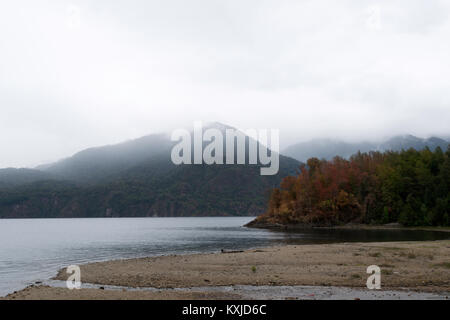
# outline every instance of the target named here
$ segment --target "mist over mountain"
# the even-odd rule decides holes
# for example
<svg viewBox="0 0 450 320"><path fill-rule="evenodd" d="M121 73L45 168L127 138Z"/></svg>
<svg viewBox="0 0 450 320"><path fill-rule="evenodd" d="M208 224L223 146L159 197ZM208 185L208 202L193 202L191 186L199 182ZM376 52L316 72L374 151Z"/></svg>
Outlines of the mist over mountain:
<svg viewBox="0 0 450 320"><path fill-rule="evenodd" d="M412 135L405 135L403 136L397 136L390 139L384 142L379 145L377 150L382 151L397 151L406 150L412 148L417 150L421 150L427 147L433 151L438 147L445 151L450 142L441 138L435 137L431 137L427 139L418 138Z"/></svg>
<svg viewBox="0 0 450 320"><path fill-rule="evenodd" d="M176 142L171 141L168 135L157 134L147 136L115 145L87 149L77 153L72 157L28 171L30 175L27 179L21 178L12 185L13 175L0 182L0 217L51 217L176 216L256 215L264 212L271 189L279 184L282 178L295 173L301 163L285 156L280 156L280 169L276 176L260 176L261 164L249 165L173 165L170 155L172 147ZM229 127L221 124L213 124L203 129L214 127L222 132ZM247 148L252 138L246 136L245 143ZM38 173L42 175L43 180L38 178Z"/></svg>
<svg viewBox="0 0 450 320"><path fill-rule="evenodd" d="M160 162L170 160L170 151L173 144L170 140L169 136L165 134L155 134L146 136L133 140L117 144L87 149L79 152L69 158L61 160L55 163L43 165L36 168L37 169L61 178L71 180L82 183L88 183L93 184L107 181L115 178L133 167L143 164L147 167L153 167L160 170Z"/></svg>
<svg viewBox="0 0 450 320"><path fill-rule="evenodd" d="M450 142L446 140L437 137L433 137L426 139L419 138L412 135L403 135L393 137L379 143L368 142L350 143L344 141L329 139L316 139L309 141L296 144L286 148L281 153L297 160L303 162L312 157L329 160L336 156L347 158L359 151L363 153L371 151L397 151L406 150L412 148L417 150L421 150L427 147L433 150L438 146L445 151Z"/></svg>
<svg viewBox="0 0 450 320"><path fill-rule="evenodd" d="M171 149L179 142L170 140L170 134L153 134L136 139L113 145L91 148L81 151L70 157L53 163L39 166L36 169L44 172L56 178L74 181L83 184L98 184L112 181L115 179L126 179L132 177L135 179L147 179L166 174L177 166L172 163L171 156ZM228 129L236 130L235 128L218 122L212 122L203 126L203 131L210 129L217 129L222 134L223 138L224 156L226 151L226 147L225 131ZM247 136L244 140L247 152L249 145L249 141L256 141ZM235 164L237 159L236 138L235 139L234 156ZM191 154L191 163L193 163L194 148L192 143ZM202 147L205 148L210 142L202 141ZM248 151L246 157L248 164ZM192 130L190 135L193 136Z"/></svg>
<svg viewBox="0 0 450 320"><path fill-rule="evenodd" d="M448 144L446 140L434 137L427 139L422 139L409 135L393 137L378 144L369 142L353 143L328 139L315 140L294 145L284 150L280 156L280 166L278 174L273 176L260 176L261 164L249 165L174 165L171 160L171 149L177 142L171 141L168 134L154 134L117 144L91 148L79 152L68 158L32 169L0 169L0 217L66 217L163 216L259 215L265 211L271 189L278 186L282 178L296 173L301 163L312 157L330 159L337 155L347 158L359 151L363 152L407 149L412 148L419 150L428 147L433 150L438 146L445 150ZM232 127L218 123L212 123L202 129L215 128L224 134L225 130ZM255 142L260 149L260 145L246 135L245 139L247 164L250 142ZM209 142L202 141L203 147Z"/></svg>
<svg viewBox="0 0 450 320"><path fill-rule="evenodd" d="M49 180L53 180L58 178L51 173L45 172L39 170L24 168L6 168L4 169L0 169L0 188L12 187L32 183L38 181Z"/></svg>

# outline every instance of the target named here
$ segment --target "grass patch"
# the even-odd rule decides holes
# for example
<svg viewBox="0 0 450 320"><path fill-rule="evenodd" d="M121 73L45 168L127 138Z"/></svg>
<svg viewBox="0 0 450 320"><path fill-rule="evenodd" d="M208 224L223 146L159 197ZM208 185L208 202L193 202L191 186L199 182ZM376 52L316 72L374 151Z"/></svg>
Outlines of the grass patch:
<svg viewBox="0 0 450 320"><path fill-rule="evenodd" d="M404 253L406 252L403 252L399 253L399 256L403 257L407 257L409 259L413 259L417 258L416 254L412 252Z"/></svg>
<svg viewBox="0 0 450 320"><path fill-rule="evenodd" d="M379 252L375 252L373 253L369 253L369 256L372 257L380 257L381 255L381 253Z"/></svg>
<svg viewBox="0 0 450 320"><path fill-rule="evenodd" d="M380 264L379 267L382 268L394 268L395 266L394 265L386 264Z"/></svg>
<svg viewBox="0 0 450 320"><path fill-rule="evenodd" d="M256 273L257 269L256 266L252 266L251 269L253 273Z"/></svg>
<svg viewBox="0 0 450 320"><path fill-rule="evenodd" d="M392 275L393 273L393 271L389 269L382 269L381 272L382 275Z"/></svg>
<svg viewBox="0 0 450 320"><path fill-rule="evenodd" d="M444 262L442 263L441 263L433 265L435 267L440 267L450 269L450 262Z"/></svg>
<svg viewBox="0 0 450 320"><path fill-rule="evenodd" d="M352 274L351 277L353 279L361 279L361 275L359 274Z"/></svg>

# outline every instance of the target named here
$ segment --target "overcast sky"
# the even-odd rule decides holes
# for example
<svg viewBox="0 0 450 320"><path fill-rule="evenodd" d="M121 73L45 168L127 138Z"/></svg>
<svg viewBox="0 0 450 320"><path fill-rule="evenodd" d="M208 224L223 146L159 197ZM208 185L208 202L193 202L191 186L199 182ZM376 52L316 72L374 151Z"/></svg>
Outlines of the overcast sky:
<svg viewBox="0 0 450 320"><path fill-rule="evenodd" d="M424 137L432 135L450 136L450 0L363 1L279 0L154 0L30 1L18 0L0 2L0 167L17 166L32 166L65 157L87 147L114 143L148 134L191 125L194 120L218 121L240 128L279 128L281 136L281 147L313 138L326 137L354 140L366 139L377 140L390 135L409 133Z"/></svg>

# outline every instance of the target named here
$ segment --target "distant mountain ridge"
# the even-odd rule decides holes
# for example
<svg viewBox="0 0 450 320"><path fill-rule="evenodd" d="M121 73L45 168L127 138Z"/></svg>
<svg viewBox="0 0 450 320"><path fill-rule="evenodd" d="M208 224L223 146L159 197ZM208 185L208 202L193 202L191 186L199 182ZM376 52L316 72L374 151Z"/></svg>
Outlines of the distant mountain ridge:
<svg viewBox="0 0 450 320"><path fill-rule="evenodd" d="M36 168L37 169L62 178L84 183L95 183L104 182L127 170L146 162L154 162L165 155L170 154L172 143L169 136L165 134L154 134L117 144L91 148L83 150L70 157L51 164L47 164Z"/></svg>
<svg viewBox="0 0 450 320"><path fill-rule="evenodd" d="M104 217L181 216L235 216L256 215L265 211L267 198L272 188L278 185L284 176L295 174L300 164L297 160L280 155L280 169L278 174L273 176L260 176L261 164L251 165L173 165L170 156L172 147L176 142L171 141L168 135L159 134L147 136L115 145L87 149L77 153L73 156L54 163L27 170L28 178L22 177L23 183L10 183L14 180L11 174L3 182L0 170L0 217L9 218L52 217ZM230 127L217 123L210 126L222 131ZM246 136L247 146L251 138Z"/></svg>
<svg viewBox="0 0 450 320"><path fill-rule="evenodd" d="M316 139L306 142L295 144L284 149L281 153L297 160L303 162L312 157L329 160L336 156L340 156L344 158L348 158L359 151L363 153L371 151L397 151L406 150L412 148L417 150L421 150L427 147L433 150L439 146L444 152L450 143L449 141L436 137L431 137L427 139L418 138L412 135L395 136L380 143L367 142L350 143L339 140L327 139Z"/></svg>
<svg viewBox="0 0 450 320"><path fill-rule="evenodd" d="M87 149L79 152L71 157L33 169L0 169L0 218L63 217L179 216L256 215L263 213L266 209L268 196L273 188L278 186L282 179L289 175L295 175L302 162L311 157L330 159L337 155L347 158L358 151L365 152L373 150L396 150L412 148L421 149L427 146L431 149L439 146L444 150L449 142L439 138L422 139L412 136L402 136L394 137L378 145L366 142L355 144L332 140L316 140L306 143L298 144L286 149L280 157L280 169L278 174L273 176L260 176L260 165L174 165L169 156L174 143L166 134L153 134L118 144ZM209 126L223 131L231 127L215 122ZM251 138L246 136L247 146Z"/></svg>

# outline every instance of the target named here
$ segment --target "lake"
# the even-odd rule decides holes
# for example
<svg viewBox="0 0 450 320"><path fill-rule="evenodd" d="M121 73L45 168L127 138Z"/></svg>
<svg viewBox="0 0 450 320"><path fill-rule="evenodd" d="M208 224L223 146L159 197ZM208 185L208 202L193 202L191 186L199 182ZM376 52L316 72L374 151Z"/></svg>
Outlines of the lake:
<svg viewBox="0 0 450 320"><path fill-rule="evenodd" d="M425 231L397 230L308 230L297 232L283 232L258 229L249 229L242 226L252 219L252 217L205 217L200 218L111 218L69 219L0 219L0 297L38 281L44 281L55 275L60 268L73 264L80 264L95 261L162 255L188 253L211 252L227 249L244 249L281 244L302 244L359 241L437 240L450 238L450 233Z"/></svg>

